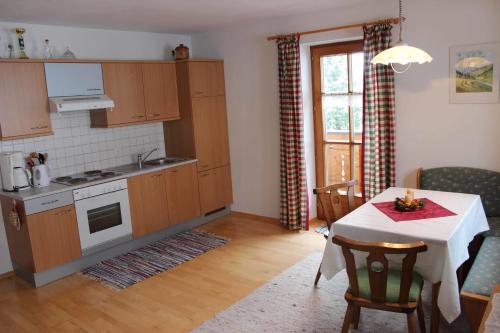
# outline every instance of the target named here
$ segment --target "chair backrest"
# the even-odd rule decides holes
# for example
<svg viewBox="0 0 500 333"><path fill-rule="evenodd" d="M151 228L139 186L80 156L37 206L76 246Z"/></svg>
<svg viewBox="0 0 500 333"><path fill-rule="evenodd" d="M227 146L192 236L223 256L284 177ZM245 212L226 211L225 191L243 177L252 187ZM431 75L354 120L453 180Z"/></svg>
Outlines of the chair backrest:
<svg viewBox="0 0 500 333"><path fill-rule="evenodd" d="M359 290L355 259L351 250L355 250L368 253L366 260L366 264L369 280L371 301L377 303L382 303L386 302L386 294L389 264L385 254L399 254L406 255L402 260L400 290L398 303L403 304L408 303L410 289L413 278L413 269L418 253L427 251L427 245L422 241L404 244L396 244L381 242L366 242L353 240L337 235L332 238L333 243L342 247L342 251L345 259L347 272L351 289L351 292L354 297L359 297Z"/></svg>
<svg viewBox="0 0 500 333"><path fill-rule="evenodd" d="M466 167L438 167L440 168L422 169L417 170L417 188L440 191L467 193L480 195L485 212L487 216L500 216L500 172L482 169Z"/></svg>
<svg viewBox="0 0 500 333"><path fill-rule="evenodd" d="M312 193L316 194L324 215L328 228L330 228L332 223L341 218L343 215L342 203L341 199L342 195L338 191L342 189L346 189L348 212L352 211L355 207L354 200L354 188L357 182L354 180L350 180L350 181L319 188L314 189Z"/></svg>

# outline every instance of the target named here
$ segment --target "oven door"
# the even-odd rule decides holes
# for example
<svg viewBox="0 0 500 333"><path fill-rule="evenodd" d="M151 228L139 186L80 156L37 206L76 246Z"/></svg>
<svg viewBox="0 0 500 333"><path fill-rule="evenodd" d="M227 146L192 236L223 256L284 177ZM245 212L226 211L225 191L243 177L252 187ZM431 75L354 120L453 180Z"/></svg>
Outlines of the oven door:
<svg viewBox="0 0 500 333"><path fill-rule="evenodd" d="M76 212L81 245L83 255L87 255L115 245L128 240L132 239L132 228L129 201L128 198L128 189L114 192L80 200L75 202Z"/></svg>

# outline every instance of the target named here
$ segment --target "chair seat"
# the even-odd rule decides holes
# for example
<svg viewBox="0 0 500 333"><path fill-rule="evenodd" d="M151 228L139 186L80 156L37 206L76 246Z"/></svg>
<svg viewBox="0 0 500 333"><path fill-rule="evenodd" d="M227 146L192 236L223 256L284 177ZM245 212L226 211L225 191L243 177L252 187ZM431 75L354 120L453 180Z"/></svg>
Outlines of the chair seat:
<svg viewBox="0 0 500 333"><path fill-rule="evenodd" d="M395 303L399 302L399 298L401 278L401 270L391 269L388 272L386 295L386 302L391 303ZM368 271L369 270L365 267L357 269L357 273L359 292L359 296L366 299L371 299L371 291L369 282ZM423 279L421 275L413 271L413 279L409 294L409 302L415 302L419 299L423 285ZM351 293L351 288L349 287L347 292Z"/></svg>
<svg viewBox="0 0 500 333"><path fill-rule="evenodd" d="M500 237L500 217L489 217L487 218L490 229L490 230L484 233L483 235L486 236L491 236Z"/></svg>
<svg viewBox="0 0 500 333"><path fill-rule="evenodd" d="M479 295L490 296L493 286L500 283L500 237L487 237L484 241L463 285L462 291Z"/></svg>

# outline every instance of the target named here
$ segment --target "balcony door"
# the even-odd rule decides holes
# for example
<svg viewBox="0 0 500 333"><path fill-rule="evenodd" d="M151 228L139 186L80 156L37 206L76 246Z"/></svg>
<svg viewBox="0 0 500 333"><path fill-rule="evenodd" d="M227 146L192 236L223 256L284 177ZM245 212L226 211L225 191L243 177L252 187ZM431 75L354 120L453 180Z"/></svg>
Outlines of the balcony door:
<svg viewBox="0 0 500 333"><path fill-rule="evenodd" d="M317 188L354 179L358 181L355 191L360 194L361 174L362 170L361 161L363 98L363 41L359 40L311 47L313 92L315 143L316 177Z"/></svg>

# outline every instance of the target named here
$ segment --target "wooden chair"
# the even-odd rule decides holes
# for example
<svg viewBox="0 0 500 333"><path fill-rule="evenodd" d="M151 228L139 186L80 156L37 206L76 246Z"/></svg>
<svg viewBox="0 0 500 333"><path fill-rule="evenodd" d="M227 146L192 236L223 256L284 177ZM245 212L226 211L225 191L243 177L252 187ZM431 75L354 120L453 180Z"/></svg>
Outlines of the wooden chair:
<svg viewBox="0 0 500 333"><path fill-rule="evenodd" d="M346 189L347 203L347 213L351 212L355 208L354 197L354 188L357 183L354 179L350 181L314 189L313 192L316 195L323 213L325 221L326 221L328 230L330 230L332 224L344 215L344 211L342 205L342 194L338 193L340 189ZM321 276L320 267L318 270L314 285L315 284L316 286ZM323 234L326 240L328 237L328 233Z"/></svg>
<svg viewBox="0 0 500 333"><path fill-rule="evenodd" d="M361 307L401 313L407 313L408 332L412 333L416 332L416 320L414 311L417 310L420 330L425 333L425 324L421 298L421 293L423 285L423 279L420 274L413 272L414 266L418 253L427 251L427 245L422 241L406 244L394 244L382 242L365 242L352 240L339 236L334 236L332 240L334 244L341 245L346 264L346 268L349 280L349 287L344 296L348 305L342 328L343 333L348 332L352 323L357 330L359 321ZM406 255L402 260L402 269L390 269L386 254L395 254ZM369 253L366 259L366 267L357 268L352 250Z"/></svg>

